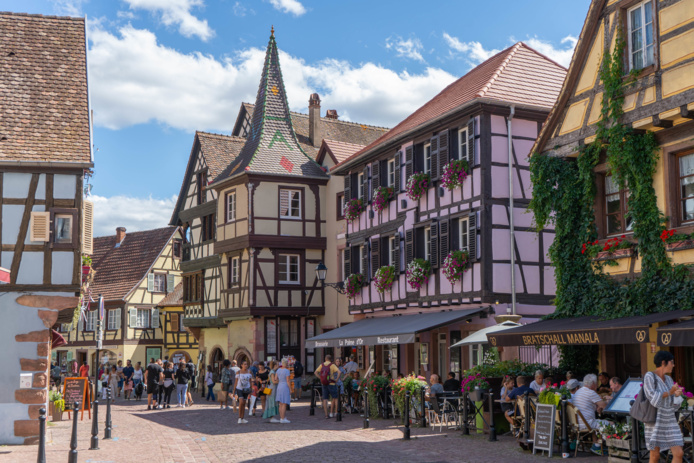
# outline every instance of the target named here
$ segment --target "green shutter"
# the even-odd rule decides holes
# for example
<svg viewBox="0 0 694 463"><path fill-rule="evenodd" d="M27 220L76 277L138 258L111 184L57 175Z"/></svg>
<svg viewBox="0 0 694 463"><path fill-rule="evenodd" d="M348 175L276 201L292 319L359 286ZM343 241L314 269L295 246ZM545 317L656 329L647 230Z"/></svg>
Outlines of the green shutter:
<svg viewBox="0 0 694 463"><path fill-rule="evenodd" d="M160 309L155 308L151 310L151 328L157 329L160 327L159 310Z"/></svg>
<svg viewBox="0 0 694 463"><path fill-rule="evenodd" d="M175 285L175 275L171 274L167 274L167 293L170 293L174 291Z"/></svg>
<svg viewBox="0 0 694 463"><path fill-rule="evenodd" d="M147 287L149 292L154 292L154 274L150 273L149 275L148 273L148 278Z"/></svg>
<svg viewBox="0 0 694 463"><path fill-rule="evenodd" d="M137 327L137 309L133 308L132 308L130 309L129 310L129 325L132 329L133 328Z"/></svg>

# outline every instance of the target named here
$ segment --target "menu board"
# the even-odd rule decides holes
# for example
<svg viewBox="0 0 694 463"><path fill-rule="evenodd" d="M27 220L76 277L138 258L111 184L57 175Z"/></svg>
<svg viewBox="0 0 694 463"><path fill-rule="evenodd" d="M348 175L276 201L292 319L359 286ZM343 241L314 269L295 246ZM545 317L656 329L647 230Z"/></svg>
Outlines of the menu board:
<svg viewBox="0 0 694 463"><path fill-rule="evenodd" d="M548 450L550 459L553 453L553 448L556 413L556 409L554 405L542 404L538 403L536 406L535 430L534 439L533 454L538 450Z"/></svg>
<svg viewBox="0 0 694 463"><path fill-rule="evenodd" d="M641 378L629 378L604 411L604 413L625 414L629 414L631 407L631 401L635 400L636 395L638 394L641 388L642 380Z"/></svg>
<svg viewBox="0 0 694 463"><path fill-rule="evenodd" d="M88 378L84 377L73 377L69 378L65 378L63 385L63 398L65 402L65 410L72 410L76 401L79 405L79 407L76 411L80 411L88 410L89 405L88 394Z"/></svg>

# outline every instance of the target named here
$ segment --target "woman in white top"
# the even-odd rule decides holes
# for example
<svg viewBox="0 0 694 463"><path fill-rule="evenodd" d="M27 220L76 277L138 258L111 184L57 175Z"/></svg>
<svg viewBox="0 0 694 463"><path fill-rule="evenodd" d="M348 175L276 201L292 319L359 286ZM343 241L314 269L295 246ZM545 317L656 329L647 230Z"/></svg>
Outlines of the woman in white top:
<svg viewBox="0 0 694 463"><path fill-rule="evenodd" d="M240 424L249 422L244 419L246 401L251 394L252 390L251 388L252 376L248 369L248 362L244 361L240 370L236 375L234 388L239 400L239 416L238 423Z"/></svg>
<svg viewBox="0 0 694 463"><path fill-rule="evenodd" d="M544 374L540 369L535 372L534 380L530 383L529 387L534 391L536 395L539 395L541 391L545 389L546 385L544 381Z"/></svg>

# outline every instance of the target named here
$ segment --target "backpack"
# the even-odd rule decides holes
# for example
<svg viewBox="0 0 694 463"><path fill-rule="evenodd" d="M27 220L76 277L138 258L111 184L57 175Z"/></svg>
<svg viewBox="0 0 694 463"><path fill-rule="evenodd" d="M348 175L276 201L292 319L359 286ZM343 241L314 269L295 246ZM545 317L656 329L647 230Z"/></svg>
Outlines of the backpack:
<svg viewBox="0 0 694 463"><path fill-rule="evenodd" d="M294 373L295 377L301 377L304 373L304 369L301 363L297 362L296 361L294 368Z"/></svg>
<svg viewBox="0 0 694 463"><path fill-rule="evenodd" d="M330 372L332 364L332 363L328 365L323 364L320 373L320 380L321 384L326 386L330 384Z"/></svg>

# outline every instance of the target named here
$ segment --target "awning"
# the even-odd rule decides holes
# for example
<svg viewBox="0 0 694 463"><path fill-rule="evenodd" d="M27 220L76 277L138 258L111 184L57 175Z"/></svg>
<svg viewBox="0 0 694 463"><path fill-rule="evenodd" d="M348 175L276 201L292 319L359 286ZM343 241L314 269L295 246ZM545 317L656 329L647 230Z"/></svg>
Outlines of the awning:
<svg viewBox="0 0 694 463"><path fill-rule="evenodd" d="M319 335L306 340L306 348L349 347L367 345L381 345L414 343L416 333L448 325L474 316L493 313L491 306L486 305L462 310L451 310L411 315L402 315L363 319Z"/></svg>
<svg viewBox="0 0 694 463"><path fill-rule="evenodd" d="M660 346L694 346L694 320L689 320L657 328L658 335L657 344Z"/></svg>
<svg viewBox="0 0 694 463"><path fill-rule="evenodd" d="M51 348L54 349L62 346L67 344L67 342L63 336L58 332L55 330L51 330Z"/></svg>
<svg viewBox="0 0 694 463"><path fill-rule="evenodd" d="M552 319L525 325L498 333L493 333L487 336L491 345L496 346L561 345L580 345L635 344L649 342L649 328L652 324L662 322L674 320L694 314L694 310L688 311L676 311L608 320L602 320L596 316L587 316L576 318Z"/></svg>
<svg viewBox="0 0 694 463"><path fill-rule="evenodd" d="M451 348L473 344L485 344L489 342L486 334L507 330L516 327L522 326L521 324L509 321L506 321L499 324L495 325L476 331L460 341L449 347Z"/></svg>

